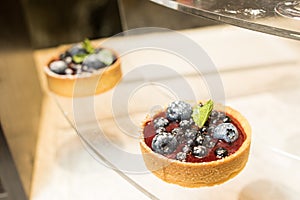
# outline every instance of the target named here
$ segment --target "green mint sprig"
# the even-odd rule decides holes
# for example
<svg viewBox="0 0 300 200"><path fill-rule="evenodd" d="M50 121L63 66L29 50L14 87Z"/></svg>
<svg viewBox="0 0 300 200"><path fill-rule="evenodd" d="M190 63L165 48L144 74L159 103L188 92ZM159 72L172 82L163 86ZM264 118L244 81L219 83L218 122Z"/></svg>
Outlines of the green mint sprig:
<svg viewBox="0 0 300 200"><path fill-rule="evenodd" d="M212 100L208 100L203 106L197 105L193 110L192 117L195 123L200 127L202 127L205 123L210 115L211 111L212 111L213 107L214 104Z"/></svg>
<svg viewBox="0 0 300 200"><path fill-rule="evenodd" d="M76 54L78 55L74 55L72 58L75 63L82 63L84 60L89 54Z"/></svg>
<svg viewBox="0 0 300 200"><path fill-rule="evenodd" d="M74 55L72 58L75 63L82 63L87 56L91 54L95 53L95 50L92 45L89 39L87 38L82 42L82 46L86 51L88 53L84 54L86 53Z"/></svg>
<svg viewBox="0 0 300 200"><path fill-rule="evenodd" d="M87 54L92 54L96 51L95 50L92 45L89 39L87 37L82 43L83 48L89 53Z"/></svg>

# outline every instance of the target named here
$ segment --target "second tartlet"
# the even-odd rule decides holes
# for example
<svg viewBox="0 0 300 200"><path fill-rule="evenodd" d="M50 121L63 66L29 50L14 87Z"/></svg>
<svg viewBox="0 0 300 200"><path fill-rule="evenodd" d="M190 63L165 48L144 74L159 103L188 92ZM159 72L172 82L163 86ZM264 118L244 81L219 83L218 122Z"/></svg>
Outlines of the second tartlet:
<svg viewBox="0 0 300 200"><path fill-rule="evenodd" d="M90 41L86 39L83 43L75 45L61 53L57 58L52 59L44 69L47 79L49 90L59 95L69 97L82 97L100 94L113 88L121 79L122 75L120 59L116 53L107 48L93 48Z"/></svg>

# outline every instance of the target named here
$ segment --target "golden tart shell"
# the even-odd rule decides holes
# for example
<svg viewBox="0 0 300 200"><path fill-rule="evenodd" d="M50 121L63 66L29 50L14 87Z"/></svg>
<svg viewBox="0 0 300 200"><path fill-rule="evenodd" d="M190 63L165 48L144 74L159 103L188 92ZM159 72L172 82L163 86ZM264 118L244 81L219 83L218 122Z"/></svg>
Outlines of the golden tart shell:
<svg viewBox="0 0 300 200"><path fill-rule="evenodd" d="M156 176L166 182L171 183L190 188L217 185L223 183L228 180L236 176L245 166L248 160L249 153L250 149L251 137L251 128L247 120L238 112L230 107L224 106L226 114L233 118L239 125L240 129L246 136L245 140L239 149L233 154L229 156L219 160L207 162L195 163L187 162L183 162L171 159L159 154L152 151L150 147L147 146L144 139L143 134L140 140L140 146L143 157L145 163L147 168Z"/></svg>
<svg viewBox="0 0 300 200"><path fill-rule="evenodd" d="M50 70L48 66L44 66L44 71L46 75L49 90L59 95L69 97L81 97L95 95L100 94L107 91L111 89L120 81L122 77L121 64L119 56L118 55L116 61L111 65L104 68L98 70L93 73L86 75L80 76L82 75L60 75L55 73Z"/></svg>

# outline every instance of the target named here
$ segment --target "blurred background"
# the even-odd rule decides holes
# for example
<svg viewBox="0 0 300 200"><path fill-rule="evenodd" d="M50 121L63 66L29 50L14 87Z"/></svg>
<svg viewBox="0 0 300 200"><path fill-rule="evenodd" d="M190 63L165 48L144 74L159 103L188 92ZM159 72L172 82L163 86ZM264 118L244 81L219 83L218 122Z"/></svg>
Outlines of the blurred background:
<svg viewBox="0 0 300 200"><path fill-rule="evenodd" d="M8 199L24 199L29 196L31 185L40 120L42 109L44 92L41 87L33 56L34 50L58 46L63 44L79 42L86 38L95 39L111 36L125 30L140 27L150 26L170 28L175 30L180 29L214 25L214 22L174 11L144 0L67 0L63 1L57 0L12 0L8 1L1 1L0 12L0 71L0 90L1 94L0 101L0 116L3 132L1 136L0 179L0 197Z"/></svg>
<svg viewBox="0 0 300 200"><path fill-rule="evenodd" d="M298 53L300 49L299 42L223 24L175 11L153 3L148 0L12 0L1 1L0 10L0 162L0 199L15 199L19 200L28 199L40 200L67 199L115 199L114 197L125 199L143 199L147 197L112 170L100 164L90 155L75 131L59 109L57 103L44 86L45 79L42 68L52 55L57 55L57 46L80 42L84 39L104 39L126 30L141 27L161 27L179 31L205 50L217 68L217 72L213 74L209 72L202 75L216 75L221 77L227 102L231 103L244 113L253 126L253 132L259 133L263 132L270 144L284 150L292 155L299 155L298 123L289 123L297 117L296 108L299 108L300 89L300 62ZM294 161L286 162L273 156L269 156L267 151L257 149L258 153L245 174L236 180L235 187L227 185L227 189L211 190L212 195L221 195L233 200L232 195L239 199L292 199L289 194L299 197L297 188L297 174L291 173L290 167L299 168ZM230 0L217 2L210 0L205 1L194 0L194 2L220 7L227 3L230 9L236 9L231 6L243 6L257 8L256 1ZM158 195L175 190L165 190L160 188L161 184L154 178L152 182L145 181L142 185L146 190L153 187ZM133 61L144 63L144 56L130 56L122 61L122 68L132 67ZM261 20L269 20L275 25L281 21L285 24L294 24L298 27L299 21L291 20L278 16L271 18L266 17ZM178 188L174 191L182 195L193 194L197 199L201 191ZM199 79L190 71L183 75L190 80ZM180 64L169 57L169 61L174 62L171 66L186 69ZM144 55L153 60L152 53ZM280 193L287 194L287 198L281 198ZM274 115L281 123L274 123ZM266 0L265 5L276 1ZM269 141L268 134L272 135L273 141ZM275 177L281 183L276 186ZM66 105L72 107L72 103L67 101ZM263 187L258 183L262 178ZM290 124L288 128L281 124ZM136 179L145 177L136 175ZM266 157L261 156L261 152L265 153ZM265 192L267 186L270 192ZM286 188L292 188L292 193ZM174 193L175 198L181 198ZM283 134L287 139L282 140ZM270 124L274 127L270 131ZM250 24L250 28L256 25Z"/></svg>
<svg viewBox="0 0 300 200"><path fill-rule="evenodd" d="M43 1L35 0L23 0L22 3L31 38L32 48L41 48L53 46L65 43L71 43L80 41L86 37L93 39L98 38L111 36L125 30L140 27L150 26L159 27L164 27L177 30L180 29L210 25L214 24L212 21L203 19L201 20L197 17L171 10L145 0L69 0L64 1L54 0L55 1L47 0Z"/></svg>

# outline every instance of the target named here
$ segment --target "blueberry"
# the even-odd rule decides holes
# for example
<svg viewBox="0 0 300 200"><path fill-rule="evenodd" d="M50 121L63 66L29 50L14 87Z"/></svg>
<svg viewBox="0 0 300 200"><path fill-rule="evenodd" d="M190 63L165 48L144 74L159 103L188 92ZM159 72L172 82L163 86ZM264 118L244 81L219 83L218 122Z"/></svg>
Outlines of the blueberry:
<svg viewBox="0 0 300 200"><path fill-rule="evenodd" d="M202 134L200 134L196 137L196 141L198 145L202 145L204 141L205 138L204 137Z"/></svg>
<svg viewBox="0 0 300 200"><path fill-rule="evenodd" d="M192 124L193 126L194 120L193 122L192 118L191 118L187 120L184 120L180 121L179 126L184 129L187 129L191 127Z"/></svg>
<svg viewBox="0 0 300 200"><path fill-rule="evenodd" d="M114 61L115 59L114 55L110 50L106 49L102 49L98 51L96 55L97 55L98 59L107 66L111 65Z"/></svg>
<svg viewBox="0 0 300 200"><path fill-rule="evenodd" d="M166 119L162 117L160 117L155 119L154 120L154 126L156 129L160 127L164 127L168 125L169 123L170 122Z"/></svg>
<svg viewBox="0 0 300 200"><path fill-rule="evenodd" d="M89 69L88 66L84 65L82 66L82 70L86 72L90 70ZM92 72L92 71L91 70L91 72Z"/></svg>
<svg viewBox="0 0 300 200"><path fill-rule="evenodd" d="M239 136L237 131L233 129L227 129L226 138L225 140L230 143L235 141L238 139L238 135Z"/></svg>
<svg viewBox="0 0 300 200"><path fill-rule="evenodd" d="M217 125L219 121L219 119L215 118L217 119L213 119L210 121L210 125L211 124Z"/></svg>
<svg viewBox="0 0 300 200"><path fill-rule="evenodd" d="M208 135L205 135L204 138L203 145L208 148L212 148L216 145L216 141L212 139L212 137Z"/></svg>
<svg viewBox="0 0 300 200"><path fill-rule="evenodd" d="M165 133L165 129L166 130L164 127L160 127L155 130L156 134L160 134Z"/></svg>
<svg viewBox="0 0 300 200"><path fill-rule="evenodd" d="M217 118L218 116L218 111L214 110L212 110L210 115L212 119L213 118Z"/></svg>
<svg viewBox="0 0 300 200"><path fill-rule="evenodd" d="M88 54L88 52L83 48L81 44L76 45L72 46L70 49L69 48L67 52L70 56L79 55Z"/></svg>
<svg viewBox="0 0 300 200"><path fill-rule="evenodd" d="M223 119L226 117L226 113L224 112L219 112L218 114L218 118L222 120Z"/></svg>
<svg viewBox="0 0 300 200"><path fill-rule="evenodd" d="M71 56L68 52L63 52L65 53L60 54L59 58L60 60L64 60L68 57L72 57Z"/></svg>
<svg viewBox="0 0 300 200"><path fill-rule="evenodd" d="M82 64L83 65L88 67L88 69L96 69L96 70L107 66L102 62L101 62L96 54L92 54L88 56L84 59L84 60Z"/></svg>
<svg viewBox="0 0 300 200"><path fill-rule="evenodd" d="M180 128L175 128L172 130L172 134L175 135L183 135L184 133L182 129Z"/></svg>
<svg viewBox="0 0 300 200"><path fill-rule="evenodd" d="M51 63L50 64L49 66L50 70L58 74L65 74L65 70L68 68L66 63L63 61L58 60L60 61L55 61Z"/></svg>
<svg viewBox="0 0 300 200"><path fill-rule="evenodd" d="M217 158L223 158L227 156L228 156L228 152L227 149L223 148L224 147L220 147L218 148L214 151L214 152Z"/></svg>
<svg viewBox="0 0 300 200"><path fill-rule="evenodd" d="M177 135L175 136L178 142L178 143L182 144L186 142L185 137L184 139L184 135Z"/></svg>
<svg viewBox="0 0 300 200"><path fill-rule="evenodd" d="M231 121L230 117L226 116L225 116L222 121L224 122L222 123L227 123L231 122Z"/></svg>
<svg viewBox="0 0 300 200"><path fill-rule="evenodd" d="M68 75L72 75L73 74L73 70L69 68L68 67L65 71L65 74Z"/></svg>
<svg viewBox="0 0 300 200"><path fill-rule="evenodd" d="M176 159L181 161L185 161L186 159L187 154L183 152L178 152L176 155Z"/></svg>
<svg viewBox="0 0 300 200"><path fill-rule="evenodd" d="M200 133L207 133L208 130L206 126L204 126L200 128Z"/></svg>
<svg viewBox="0 0 300 200"><path fill-rule="evenodd" d="M65 57L64 60L67 64L70 64L72 61L72 57L68 56L69 57Z"/></svg>
<svg viewBox="0 0 300 200"><path fill-rule="evenodd" d="M197 136L198 131L194 129L187 129L185 132L185 137L186 139L190 139L195 140L195 139Z"/></svg>
<svg viewBox="0 0 300 200"><path fill-rule="evenodd" d="M206 156L208 152L206 147L204 146L199 146L201 145L193 147L193 149L192 153L195 157L202 158Z"/></svg>
<svg viewBox="0 0 300 200"><path fill-rule="evenodd" d="M213 137L218 139L222 139L228 143L231 143L237 140L238 138L239 137L237 128L231 123L221 123L223 124L219 124L214 130L213 133Z"/></svg>
<svg viewBox="0 0 300 200"><path fill-rule="evenodd" d="M172 131L172 135L183 135L184 134L182 129L180 128L174 128Z"/></svg>
<svg viewBox="0 0 300 200"><path fill-rule="evenodd" d="M72 64L71 63L70 68L73 68L71 69L78 71L76 70L82 69L82 65L80 64Z"/></svg>
<svg viewBox="0 0 300 200"><path fill-rule="evenodd" d="M166 133L164 134L158 134L153 138L152 145L152 149L156 152L164 155L172 153L177 147L178 143L175 137L170 134Z"/></svg>
<svg viewBox="0 0 300 200"><path fill-rule="evenodd" d="M191 150L190 146L186 145L184 147L183 145L182 152L187 153L189 153Z"/></svg>
<svg viewBox="0 0 300 200"><path fill-rule="evenodd" d="M191 105L182 101L175 101L171 103L170 103L167 109L167 117L170 121L174 121L179 120L177 121L186 120L190 118L192 113L192 109Z"/></svg>
<svg viewBox="0 0 300 200"><path fill-rule="evenodd" d="M210 125L207 130L208 134L213 134L214 130L216 127L215 125Z"/></svg>
<svg viewBox="0 0 300 200"><path fill-rule="evenodd" d="M186 143L186 145L190 147L195 145L195 141L192 139L188 139Z"/></svg>
<svg viewBox="0 0 300 200"><path fill-rule="evenodd" d="M178 142L181 143L184 141L184 132L181 128L177 127L179 128L174 128L171 133L171 134L175 136Z"/></svg>

